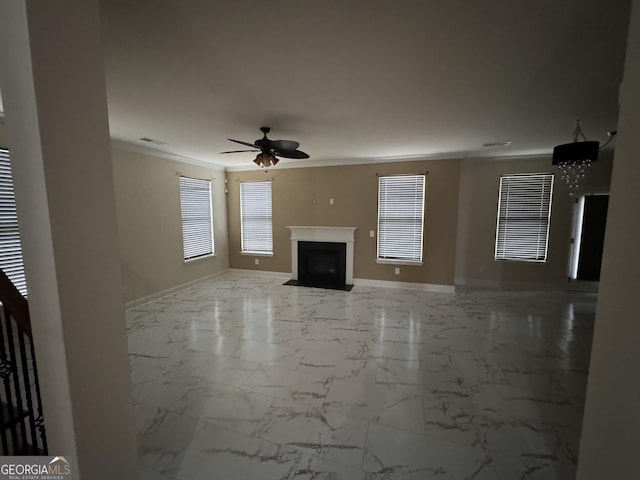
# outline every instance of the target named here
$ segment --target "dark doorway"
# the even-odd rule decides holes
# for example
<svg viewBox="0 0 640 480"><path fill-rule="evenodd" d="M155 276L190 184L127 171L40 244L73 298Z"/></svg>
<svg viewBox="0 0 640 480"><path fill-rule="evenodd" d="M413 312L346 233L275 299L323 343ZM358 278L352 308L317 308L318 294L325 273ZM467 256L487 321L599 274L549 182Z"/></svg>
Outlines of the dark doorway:
<svg viewBox="0 0 640 480"><path fill-rule="evenodd" d="M609 195L587 195L585 198L582 228L577 274L577 280L586 281L598 282L600 277L601 266L608 206Z"/></svg>

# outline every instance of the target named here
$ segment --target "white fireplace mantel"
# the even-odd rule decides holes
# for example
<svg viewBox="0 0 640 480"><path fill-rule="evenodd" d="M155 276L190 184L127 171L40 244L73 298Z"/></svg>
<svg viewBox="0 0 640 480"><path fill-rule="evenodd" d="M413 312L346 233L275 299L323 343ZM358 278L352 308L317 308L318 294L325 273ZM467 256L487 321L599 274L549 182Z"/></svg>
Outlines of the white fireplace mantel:
<svg viewBox="0 0 640 480"><path fill-rule="evenodd" d="M346 263L345 280L347 284L353 284L354 241L354 233L357 227L330 227L308 226L286 226L291 230L292 254L292 279L298 280L298 241L323 242L342 243L346 243Z"/></svg>

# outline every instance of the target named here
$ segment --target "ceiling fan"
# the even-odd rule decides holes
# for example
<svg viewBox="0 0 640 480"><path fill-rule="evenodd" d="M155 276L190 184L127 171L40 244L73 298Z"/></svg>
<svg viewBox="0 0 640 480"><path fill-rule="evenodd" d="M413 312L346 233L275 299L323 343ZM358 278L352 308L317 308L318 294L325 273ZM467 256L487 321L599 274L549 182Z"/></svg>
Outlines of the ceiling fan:
<svg viewBox="0 0 640 480"><path fill-rule="evenodd" d="M257 156L253 162L262 167L275 166L279 161L278 157L297 159L304 159L309 158L309 155L297 149L300 145L298 142L290 140L272 140L267 138L267 135L270 131L270 127L261 127L259 131L263 132L263 137L252 143L231 139L227 140L251 147L251 150L238 150L221 152L221 154L248 152L259 152Z"/></svg>

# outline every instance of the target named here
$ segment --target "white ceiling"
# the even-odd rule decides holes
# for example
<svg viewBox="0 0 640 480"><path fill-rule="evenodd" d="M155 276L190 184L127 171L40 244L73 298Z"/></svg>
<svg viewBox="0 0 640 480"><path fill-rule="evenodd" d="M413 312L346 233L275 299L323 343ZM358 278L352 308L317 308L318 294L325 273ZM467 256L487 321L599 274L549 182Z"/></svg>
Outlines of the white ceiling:
<svg viewBox="0 0 640 480"><path fill-rule="evenodd" d="M283 160L283 164L295 165L438 156L519 155L550 153L555 144L569 142L578 117L589 140L606 140L605 132L616 128L618 90L622 75L629 6L629 0L386 0L161 0L102 0L101 7L111 133L115 139L144 146L139 137L149 137L167 143L150 148L227 167L252 167L253 153L219 155L220 151L242 149L226 138L253 141L260 137L259 126L272 126L271 139L296 139L311 160ZM483 142L512 141L509 147L482 148Z"/></svg>

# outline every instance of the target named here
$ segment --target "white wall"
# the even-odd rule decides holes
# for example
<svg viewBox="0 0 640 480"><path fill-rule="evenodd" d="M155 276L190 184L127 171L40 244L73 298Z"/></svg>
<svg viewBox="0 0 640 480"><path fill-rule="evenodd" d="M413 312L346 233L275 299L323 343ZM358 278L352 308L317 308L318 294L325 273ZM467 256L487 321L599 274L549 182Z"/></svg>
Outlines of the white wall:
<svg viewBox="0 0 640 480"><path fill-rule="evenodd" d="M59 3L14 0L0 3L0 74L11 151L13 175L29 296L29 304L49 450L52 454L68 455L74 467L73 479L109 480L115 478L126 480L137 478L137 460L118 246L104 71L101 54L97 0L84 0Z"/></svg>
<svg viewBox="0 0 640 480"><path fill-rule="evenodd" d="M635 0L633 5L624 78L621 90L621 107L618 127L619 131L612 180L601 280L597 310L577 476L578 480L640 480L640 317L638 299L640 284L638 273L640 269L640 218L640 151L637 144L640 133L640 1Z"/></svg>

